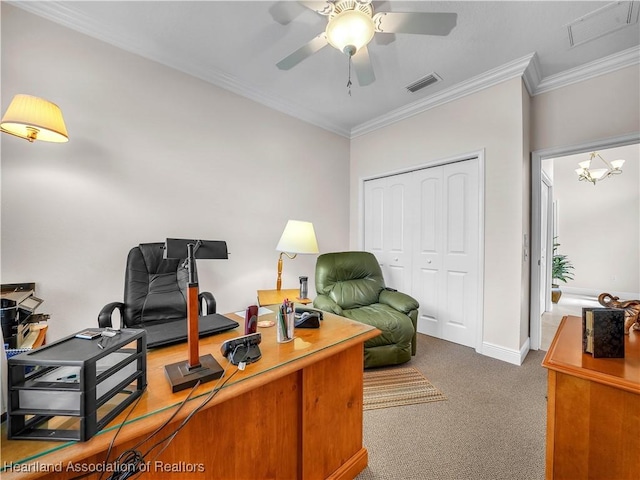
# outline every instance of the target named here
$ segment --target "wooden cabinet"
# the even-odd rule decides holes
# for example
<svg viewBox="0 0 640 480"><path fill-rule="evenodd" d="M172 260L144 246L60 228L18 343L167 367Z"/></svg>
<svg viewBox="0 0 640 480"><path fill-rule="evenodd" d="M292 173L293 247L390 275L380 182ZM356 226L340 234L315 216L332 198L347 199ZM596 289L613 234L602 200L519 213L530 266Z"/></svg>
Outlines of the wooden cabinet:
<svg viewBox="0 0 640 480"><path fill-rule="evenodd" d="M594 358L589 354L582 354L582 322L580 317L564 317L542 365L548 369L548 392L546 458L546 479L600 479L619 480L640 478L640 461L638 455L638 441L640 437L640 332L632 331L625 338L625 359Z"/></svg>

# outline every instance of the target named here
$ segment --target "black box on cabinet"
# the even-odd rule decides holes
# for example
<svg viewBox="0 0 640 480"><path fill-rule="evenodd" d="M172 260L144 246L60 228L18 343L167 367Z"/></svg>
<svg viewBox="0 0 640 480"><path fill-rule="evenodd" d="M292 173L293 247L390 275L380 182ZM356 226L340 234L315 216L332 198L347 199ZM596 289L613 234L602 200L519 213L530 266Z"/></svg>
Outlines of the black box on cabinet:
<svg viewBox="0 0 640 480"><path fill-rule="evenodd" d="M91 340L75 337L75 334L40 348L13 357L8 360L8 439L23 439L73 441L86 441L106 425L142 394L146 386L146 331L139 329L124 329L114 336L101 336Z"/></svg>
<svg viewBox="0 0 640 480"><path fill-rule="evenodd" d="M582 316L583 336L583 352L592 354L594 358L624 358L625 354L624 317L624 310L613 308L583 308Z"/></svg>

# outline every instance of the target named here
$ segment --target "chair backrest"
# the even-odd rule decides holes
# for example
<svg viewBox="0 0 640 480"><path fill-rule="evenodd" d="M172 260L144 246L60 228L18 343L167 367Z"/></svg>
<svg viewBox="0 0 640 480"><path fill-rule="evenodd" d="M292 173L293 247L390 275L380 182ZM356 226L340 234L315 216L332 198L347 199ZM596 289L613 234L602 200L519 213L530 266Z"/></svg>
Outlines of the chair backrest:
<svg viewBox="0 0 640 480"><path fill-rule="evenodd" d="M317 293L329 296L343 309L357 308L378 302L379 294L385 287L382 272L375 256L369 252L357 251L345 252L327 253L319 256L316 264L315 281Z"/></svg>
<svg viewBox="0 0 640 480"><path fill-rule="evenodd" d="M124 296L124 324L129 327L138 326L142 324L179 319L186 319L187 308L186 304L188 275L183 259L164 259L164 243L146 243L132 248L128 254L125 277Z"/></svg>

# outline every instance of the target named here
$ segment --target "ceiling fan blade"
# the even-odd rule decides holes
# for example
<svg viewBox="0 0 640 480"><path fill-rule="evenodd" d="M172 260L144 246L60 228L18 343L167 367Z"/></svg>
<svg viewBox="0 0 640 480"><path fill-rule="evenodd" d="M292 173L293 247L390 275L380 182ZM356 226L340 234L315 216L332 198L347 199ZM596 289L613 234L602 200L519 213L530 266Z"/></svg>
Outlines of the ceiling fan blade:
<svg viewBox="0 0 640 480"><path fill-rule="evenodd" d="M388 33L376 32L381 34L375 35L374 38L375 43L379 45L388 45L392 43L396 40L396 35L393 33Z"/></svg>
<svg viewBox="0 0 640 480"><path fill-rule="evenodd" d="M276 64L279 69L284 70L289 70L308 57L320 50L328 44L325 32L323 32L313 39Z"/></svg>
<svg viewBox="0 0 640 480"><path fill-rule="evenodd" d="M278 1L269 7L268 12L272 16L273 20L282 25L287 25L306 10L299 4L297 2L285 1Z"/></svg>
<svg viewBox="0 0 640 480"><path fill-rule="evenodd" d="M431 35L448 35L452 29L456 26L457 18L457 13L415 12L411 13L381 12L374 15L373 19L377 32L394 33L422 34Z"/></svg>
<svg viewBox="0 0 640 480"><path fill-rule="evenodd" d="M324 15L329 15L333 12L334 8L334 4L330 2L326 1L299 1L298 3L314 11L319 14Z"/></svg>
<svg viewBox="0 0 640 480"><path fill-rule="evenodd" d="M375 76L368 51L367 47L363 46L352 58L353 64L358 80L360 86L365 86L369 85L375 81Z"/></svg>

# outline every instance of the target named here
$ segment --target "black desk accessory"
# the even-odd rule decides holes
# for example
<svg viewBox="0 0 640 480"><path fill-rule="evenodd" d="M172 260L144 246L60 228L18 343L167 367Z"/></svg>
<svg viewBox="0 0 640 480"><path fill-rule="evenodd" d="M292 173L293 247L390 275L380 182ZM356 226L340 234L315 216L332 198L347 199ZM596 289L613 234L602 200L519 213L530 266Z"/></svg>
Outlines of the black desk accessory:
<svg viewBox="0 0 640 480"><path fill-rule="evenodd" d="M178 239L167 238L165 245L165 258L186 258L185 262L188 270L187 313L188 360L170 364L165 366L165 373L171 385L173 393L193 387L198 382L204 383L221 377L224 370L210 354L199 356L199 330L198 326L199 312L199 290L195 258L204 259L228 259L228 253L225 241L217 241Z"/></svg>
<svg viewBox="0 0 640 480"><path fill-rule="evenodd" d="M93 339L78 338L74 334L39 348L11 357L8 361L8 389L9 393L7 434L9 439L49 440L62 441L86 441L103 428L141 395L146 386L146 332L141 329L123 329L112 337L99 336ZM134 341L136 348L124 348Z"/></svg>
<svg viewBox="0 0 640 480"><path fill-rule="evenodd" d="M312 313L317 314L319 320L323 320L323 313L321 310L314 308L309 307L297 306L295 309L296 316L299 315L306 313Z"/></svg>
<svg viewBox="0 0 640 480"><path fill-rule="evenodd" d="M300 314L296 313L295 317L294 328L319 328L321 316L316 312L305 312Z"/></svg>
<svg viewBox="0 0 640 480"><path fill-rule="evenodd" d="M251 363L255 362L261 358L261 352L258 345L261 343L261 333L253 333L225 341L221 347L221 352L233 365L237 365L242 362L247 363Z"/></svg>

